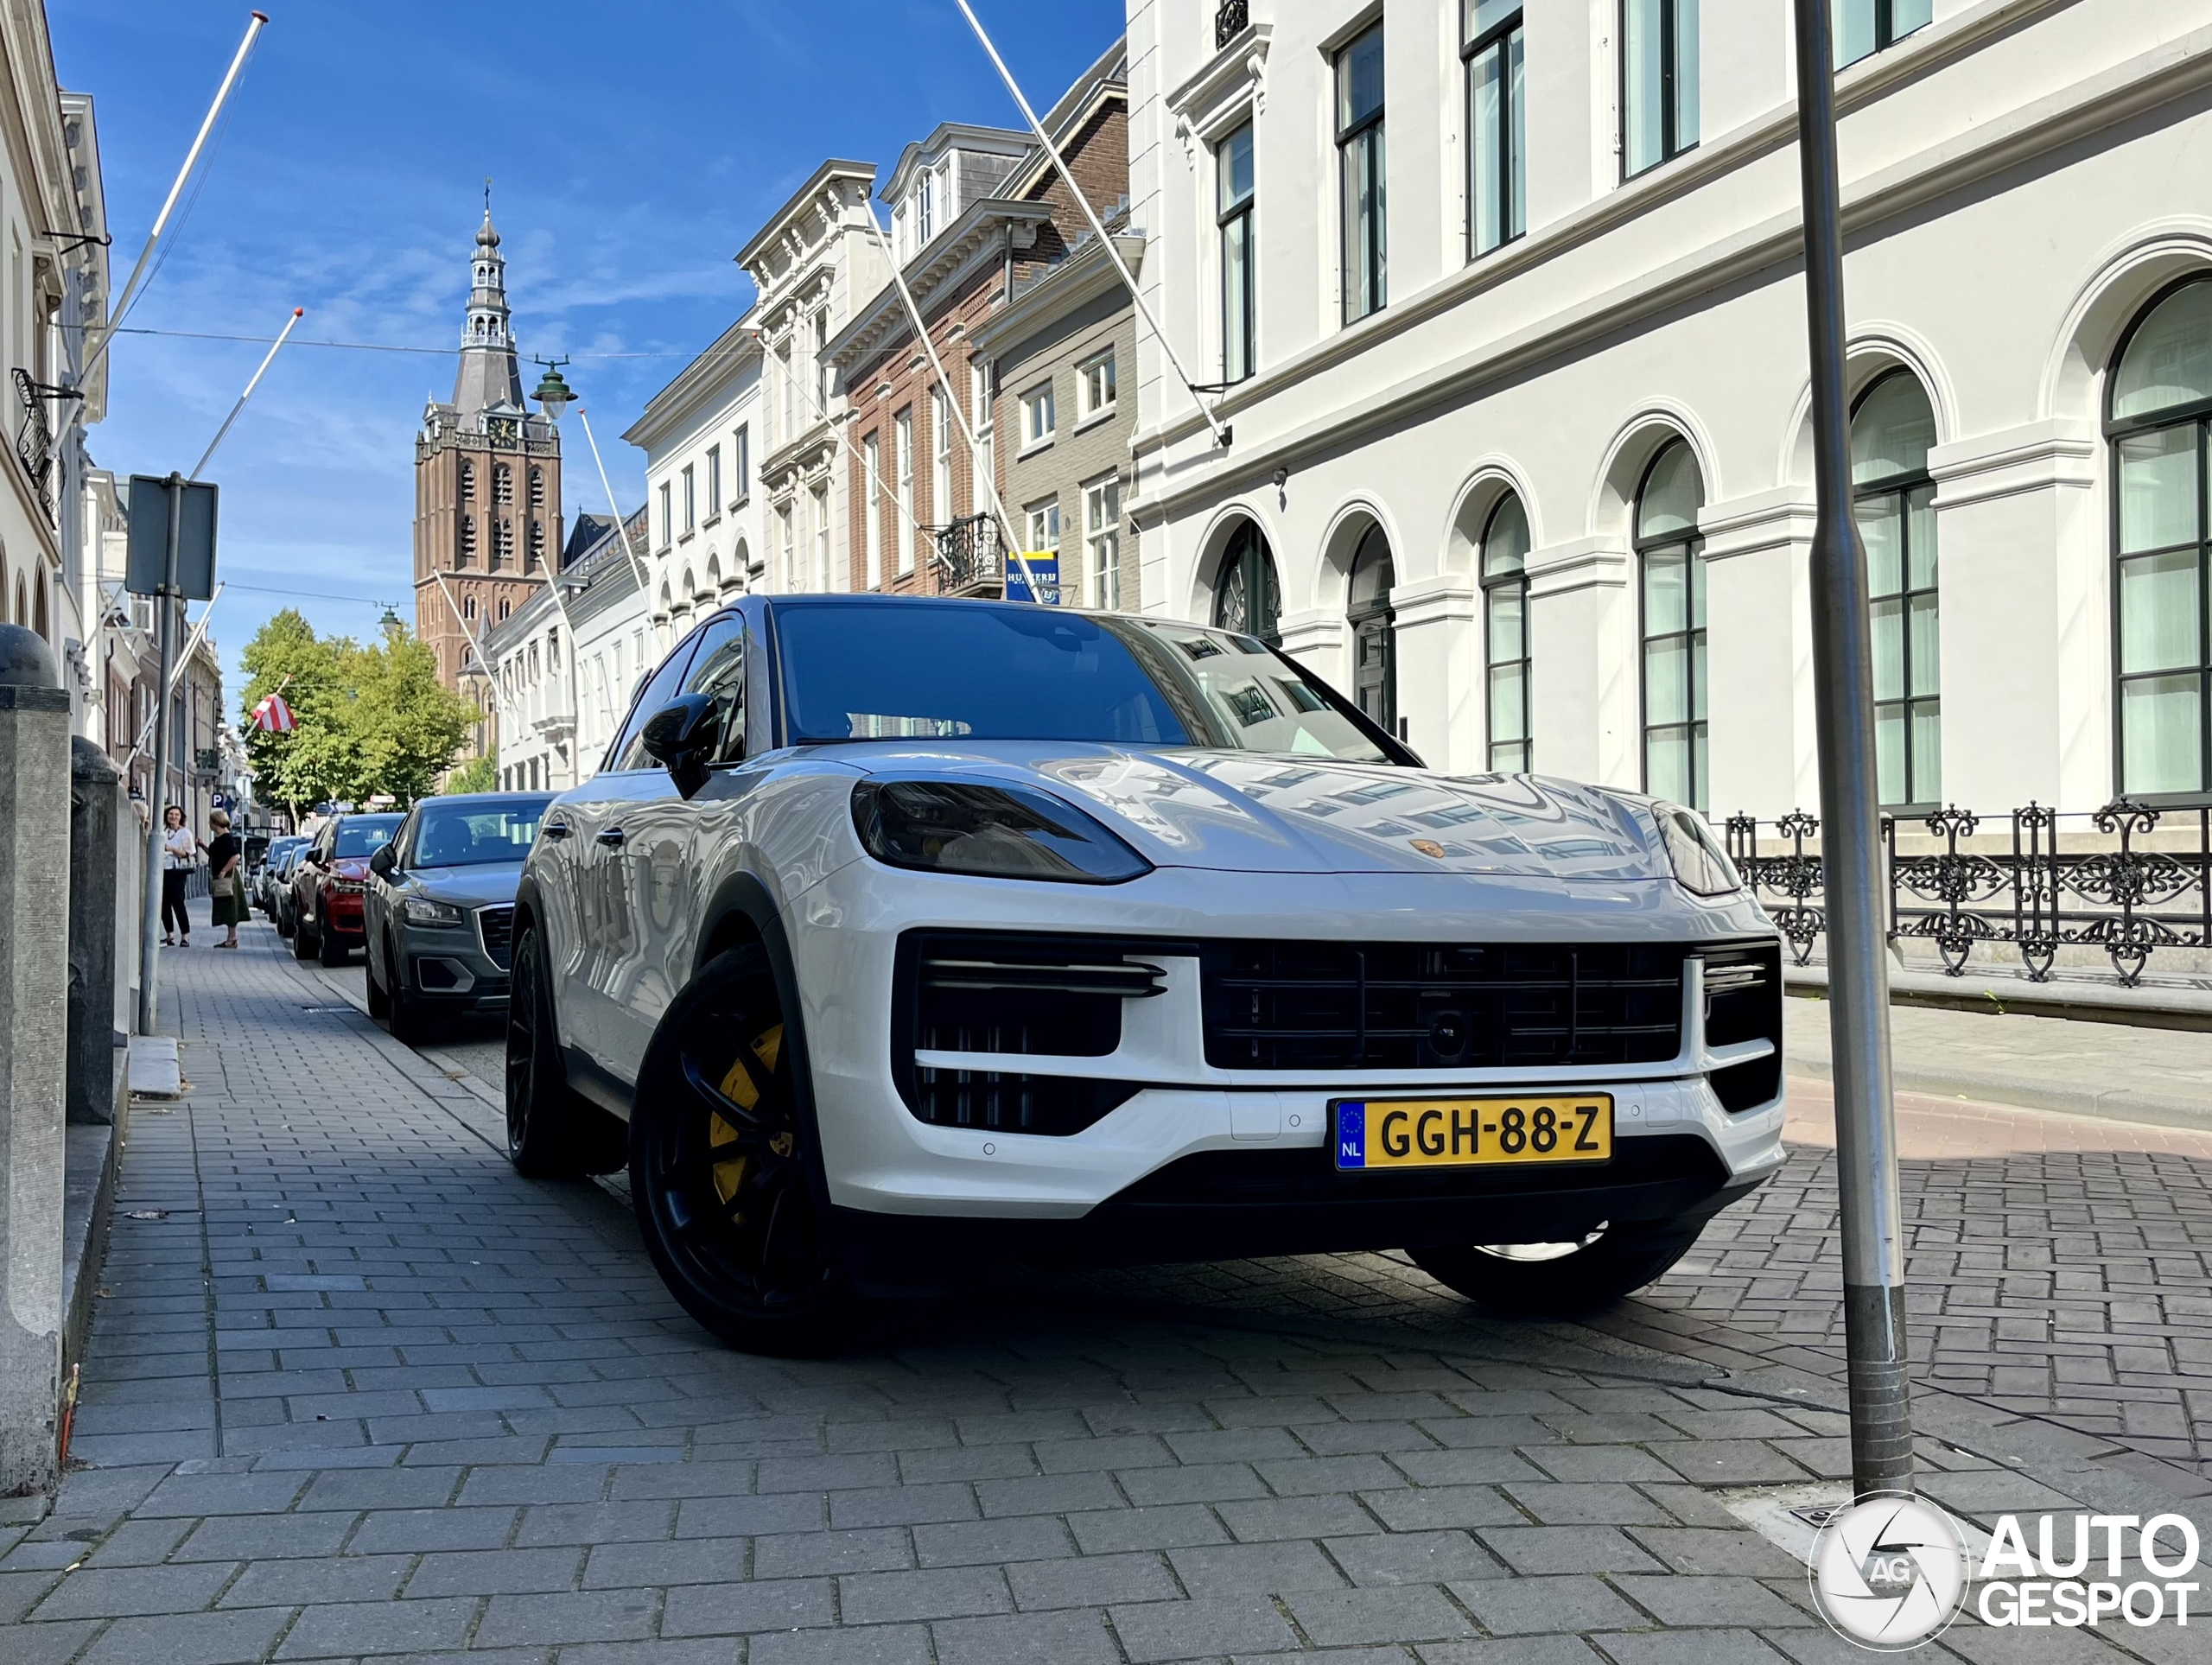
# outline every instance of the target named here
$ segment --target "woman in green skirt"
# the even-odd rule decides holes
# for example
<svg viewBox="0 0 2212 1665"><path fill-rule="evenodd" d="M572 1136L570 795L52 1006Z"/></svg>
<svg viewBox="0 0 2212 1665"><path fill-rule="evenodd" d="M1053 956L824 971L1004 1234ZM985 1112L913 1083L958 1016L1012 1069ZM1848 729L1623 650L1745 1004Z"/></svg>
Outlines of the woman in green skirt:
<svg viewBox="0 0 2212 1665"><path fill-rule="evenodd" d="M229 816L218 809L210 812L209 826L217 836L207 845L211 879L212 924L229 928L226 938L214 945L219 948L234 949L238 945L237 928L246 918L248 906L244 886L242 840L233 834Z"/></svg>

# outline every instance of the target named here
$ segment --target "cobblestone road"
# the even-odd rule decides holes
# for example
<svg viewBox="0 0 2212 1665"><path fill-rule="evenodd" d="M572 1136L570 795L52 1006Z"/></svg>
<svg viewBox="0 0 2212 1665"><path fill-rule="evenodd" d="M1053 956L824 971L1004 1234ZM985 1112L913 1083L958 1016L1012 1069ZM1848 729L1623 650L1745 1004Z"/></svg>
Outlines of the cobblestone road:
<svg viewBox="0 0 2212 1665"><path fill-rule="evenodd" d="M1907 1093L1898 1098L1916 1375L1923 1386L2120 1443L2139 1458L2185 1471L2187 1491L2212 1495L2212 1134L1955 1103ZM1782 1363L1840 1381L1844 1342L1830 1087L1825 1082L1793 1078L1789 1137L1797 1148L1778 1179L1718 1220L1675 1272L1601 1323L1611 1334L1726 1363ZM1336 1317L1371 1314L1424 1327L1464 1324L1465 1307L1400 1258L1332 1256L1144 1274L1128 1281L1191 1298ZM2042 1019L2004 1020L1909 1007L1899 1027L1901 1051L1925 1063L1947 1049L1987 1051L1992 1035L2023 1035L2026 1058L2120 1082L2146 1048L2170 1074L2200 1058L2212 1071L2212 1036ZM439 1056L496 1084L503 1052L494 1025L451 1037ZM325 975L358 1001L359 970ZM1793 1001L1795 1021L1826 1007Z"/></svg>
<svg viewBox="0 0 2212 1665"><path fill-rule="evenodd" d="M499 1157L493 1112L469 1084L397 1046L275 952L258 927L244 953L174 959L193 1093L176 1108L137 1115L78 1425L75 1471L50 1513L31 1499L1 1506L0 1655L12 1665L191 1665L448 1655L582 1665L804 1665L808 1662L1151 1662L1322 1653L1351 1665L1725 1665L1855 1658L1807 1611L1802 1568L1723 1509L1714 1486L1816 1482L1844 1468L1841 1420L1788 1369L1731 1377L1728 1391L1672 1337L1656 1351L1591 1329L1486 1324L1389 1257L1334 1257L1084 1279L1001 1279L842 1359L800 1364L734 1356L705 1338L664 1296L619 1201L601 1187L524 1182ZM1980 1412L1925 1418L1926 1489L1967 1515L2111 1502L2132 1478L2106 1464L2107 1442ZM1959 1627L1943 1645L1974 1662L2201 1658L2195 1632L2018 1633ZM1674 1283L1623 1321L1670 1312ZM1725 1326L1702 1325L1698 1346L1733 1345ZM2140 1513L2167 1500L2137 1483Z"/></svg>

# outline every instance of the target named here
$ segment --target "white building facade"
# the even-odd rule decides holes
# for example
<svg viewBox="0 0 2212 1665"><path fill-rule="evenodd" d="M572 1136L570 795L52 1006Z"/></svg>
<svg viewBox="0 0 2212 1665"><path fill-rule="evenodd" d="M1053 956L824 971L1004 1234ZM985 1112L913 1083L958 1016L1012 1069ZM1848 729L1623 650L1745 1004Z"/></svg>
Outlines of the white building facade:
<svg viewBox="0 0 2212 1665"><path fill-rule="evenodd" d="M876 168L870 163L825 161L735 257L756 285L758 298L747 319L762 350L759 396L760 429L753 488L759 497L762 537L754 587L780 593L848 589L849 498L843 460L848 404L822 351L855 308L890 281L890 267L869 215Z"/></svg>
<svg viewBox="0 0 2212 1665"><path fill-rule="evenodd" d="M1130 0L1132 222L1150 238L1140 284L1195 380L1230 384L1216 408L1234 441L1217 448L1148 330L1139 332L1135 498L1147 610L1235 623L1281 640L1442 767L1573 775L1768 817L1816 801L1807 572L1813 498L1789 9L1771 0L1382 0L1188 7ZM2212 0L1840 0L1839 112L1856 491L1873 571L1882 796L1891 808L2095 808L2118 796L2201 804L2212 791L2212 534L2205 470L2212 420L2212 203L2198 160L2212 137Z"/></svg>
<svg viewBox="0 0 2212 1665"><path fill-rule="evenodd" d="M550 582L541 587L482 634L480 646L490 669L497 737L496 760L498 787L506 791L565 790L579 781L575 679L569 655L574 643Z"/></svg>
<svg viewBox="0 0 2212 1665"><path fill-rule="evenodd" d="M577 769L580 782L595 773L626 713L631 696L657 656L657 634L648 615L645 577L649 509L641 507L625 520L626 537L618 537L610 523L597 517L579 514L560 580L574 636L572 664L575 676Z"/></svg>
<svg viewBox="0 0 2212 1665"><path fill-rule="evenodd" d="M622 437L645 453L647 485L646 613L663 651L723 599L757 587L766 576L769 551L762 533L765 503L758 468L764 431L761 392L763 349L749 312L658 392ZM785 482L784 510L804 488L801 469Z"/></svg>

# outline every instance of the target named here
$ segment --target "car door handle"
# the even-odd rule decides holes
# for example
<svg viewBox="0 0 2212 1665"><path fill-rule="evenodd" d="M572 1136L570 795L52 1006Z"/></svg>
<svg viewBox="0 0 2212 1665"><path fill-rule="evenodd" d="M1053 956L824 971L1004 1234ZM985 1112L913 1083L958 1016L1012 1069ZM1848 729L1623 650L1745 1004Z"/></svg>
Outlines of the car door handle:
<svg viewBox="0 0 2212 1665"><path fill-rule="evenodd" d="M620 847L625 842L626 835L620 826L604 829L595 836L596 842L601 845L611 848Z"/></svg>
<svg viewBox="0 0 2212 1665"><path fill-rule="evenodd" d="M556 821L550 821L542 824L541 831L547 839L556 840L567 837L571 830L566 823Z"/></svg>

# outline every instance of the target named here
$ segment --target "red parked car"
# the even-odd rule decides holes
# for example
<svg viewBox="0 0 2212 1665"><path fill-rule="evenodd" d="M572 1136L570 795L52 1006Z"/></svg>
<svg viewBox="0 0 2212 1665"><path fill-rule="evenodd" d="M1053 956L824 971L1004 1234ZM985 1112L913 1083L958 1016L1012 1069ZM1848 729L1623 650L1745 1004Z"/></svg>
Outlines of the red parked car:
<svg viewBox="0 0 2212 1665"><path fill-rule="evenodd" d="M324 825L296 863L291 880L294 953L298 959L318 958L324 966L344 964L351 951L365 944L363 904L370 855L392 838L404 817L397 813L349 814L336 817Z"/></svg>

